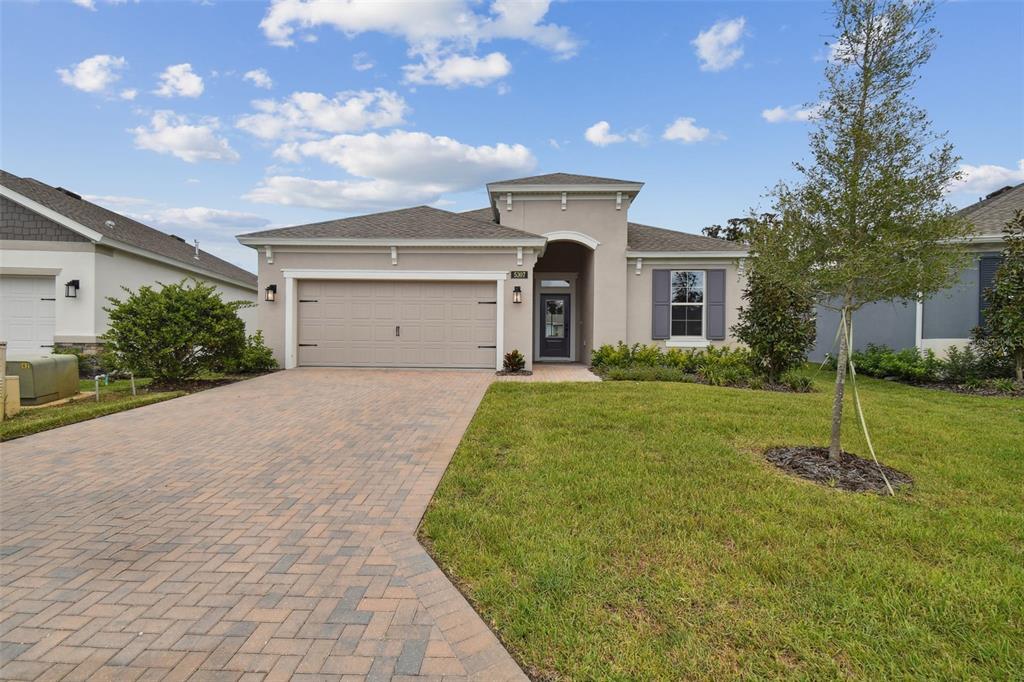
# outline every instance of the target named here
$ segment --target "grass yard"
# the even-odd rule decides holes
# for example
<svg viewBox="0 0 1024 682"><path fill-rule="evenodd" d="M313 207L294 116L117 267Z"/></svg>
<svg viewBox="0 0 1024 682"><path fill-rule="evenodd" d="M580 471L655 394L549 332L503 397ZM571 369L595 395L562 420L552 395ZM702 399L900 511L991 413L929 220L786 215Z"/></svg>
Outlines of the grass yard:
<svg viewBox="0 0 1024 682"><path fill-rule="evenodd" d="M609 680L761 678L838 679L1024 679L1024 400L965 396L861 378L862 399L880 458L915 478L915 487L895 498L842 492L786 476L765 463L756 452L773 444L826 444L831 385L819 377L817 394L772 393L689 384L616 382L589 384L496 383L489 389L424 518L420 537L534 679ZM845 449L869 456L849 405Z"/></svg>
<svg viewBox="0 0 1024 682"><path fill-rule="evenodd" d="M185 395L186 391L179 390L148 392L149 379L136 379L137 396L131 396L130 381L126 380L111 381L108 386L100 382L100 399L97 403L92 396L60 405L23 409L19 414L0 422L0 441L5 441L78 422ZM79 391L94 391L95 385L92 380L80 380Z"/></svg>

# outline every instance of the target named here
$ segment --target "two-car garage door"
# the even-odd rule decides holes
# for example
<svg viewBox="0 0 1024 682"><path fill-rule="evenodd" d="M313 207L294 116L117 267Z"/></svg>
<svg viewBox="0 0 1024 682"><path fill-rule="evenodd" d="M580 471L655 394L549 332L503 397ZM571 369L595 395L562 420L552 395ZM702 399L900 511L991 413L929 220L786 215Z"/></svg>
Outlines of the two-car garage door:
<svg viewBox="0 0 1024 682"><path fill-rule="evenodd" d="M314 366L495 368L496 360L496 288L494 282L300 280L297 284L298 312L298 365Z"/></svg>

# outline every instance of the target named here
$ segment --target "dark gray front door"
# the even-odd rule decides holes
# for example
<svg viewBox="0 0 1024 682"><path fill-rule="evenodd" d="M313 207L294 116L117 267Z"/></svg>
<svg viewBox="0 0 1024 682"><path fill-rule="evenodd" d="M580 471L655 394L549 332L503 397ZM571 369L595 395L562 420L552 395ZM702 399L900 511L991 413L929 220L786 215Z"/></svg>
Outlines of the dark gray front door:
<svg viewBox="0 0 1024 682"><path fill-rule="evenodd" d="M569 358L571 354L571 325L570 294L540 294L540 356L551 358Z"/></svg>

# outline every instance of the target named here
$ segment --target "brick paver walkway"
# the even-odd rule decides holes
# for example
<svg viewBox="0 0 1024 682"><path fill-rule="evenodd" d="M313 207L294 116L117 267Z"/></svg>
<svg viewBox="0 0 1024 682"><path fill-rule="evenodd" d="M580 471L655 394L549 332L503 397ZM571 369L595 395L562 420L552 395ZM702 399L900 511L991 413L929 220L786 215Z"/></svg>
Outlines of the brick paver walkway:
<svg viewBox="0 0 1024 682"><path fill-rule="evenodd" d="M0 677L20 679L226 680L253 679L526 679L506 651L415 540L415 528L492 375L486 372L334 370L301 369L276 374L2 444L0 458Z"/></svg>

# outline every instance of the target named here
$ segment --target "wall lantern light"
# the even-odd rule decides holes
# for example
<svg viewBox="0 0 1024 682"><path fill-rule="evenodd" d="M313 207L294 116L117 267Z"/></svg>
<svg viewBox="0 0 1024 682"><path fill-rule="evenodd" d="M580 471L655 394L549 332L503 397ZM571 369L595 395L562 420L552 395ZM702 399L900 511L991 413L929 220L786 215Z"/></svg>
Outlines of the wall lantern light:
<svg viewBox="0 0 1024 682"><path fill-rule="evenodd" d="M269 284L265 289L265 300L269 302L273 302L276 300L277 286L276 284Z"/></svg>
<svg viewBox="0 0 1024 682"><path fill-rule="evenodd" d="M69 281L65 285L65 297L70 298L77 298L77 293L80 287L80 282L77 278Z"/></svg>
<svg viewBox="0 0 1024 682"><path fill-rule="evenodd" d="M513 291L513 303L518 304L522 303L522 291L520 286L514 286Z"/></svg>

